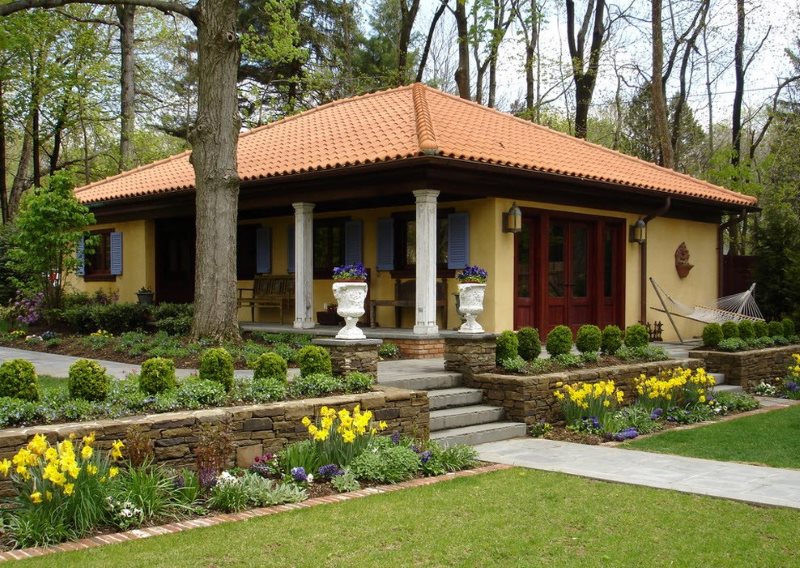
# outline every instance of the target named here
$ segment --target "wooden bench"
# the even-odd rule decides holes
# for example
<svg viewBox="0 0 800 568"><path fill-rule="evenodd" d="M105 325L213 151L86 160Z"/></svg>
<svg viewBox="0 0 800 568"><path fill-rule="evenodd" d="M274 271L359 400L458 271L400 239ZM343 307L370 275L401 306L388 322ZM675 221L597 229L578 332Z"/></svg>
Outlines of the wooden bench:
<svg viewBox="0 0 800 568"><path fill-rule="evenodd" d="M416 308L416 280L404 280L396 279L395 284L395 299L389 300L369 300L370 314L370 327L376 327L377 323L376 317L377 307L395 307L395 328L400 326L403 308ZM442 308L442 315L443 329L447 329L447 314L448 310L447 301L447 280L443 278L437 280L436 287L436 308Z"/></svg>
<svg viewBox="0 0 800 568"><path fill-rule="evenodd" d="M290 314L294 308L295 290L295 282L294 275L255 275L252 288L238 288L238 308L249 307L251 311L251 319L255 322L255 308L261 308L278 309L280 316L280 323L284 324L284 308L288 309Z"/></svg>

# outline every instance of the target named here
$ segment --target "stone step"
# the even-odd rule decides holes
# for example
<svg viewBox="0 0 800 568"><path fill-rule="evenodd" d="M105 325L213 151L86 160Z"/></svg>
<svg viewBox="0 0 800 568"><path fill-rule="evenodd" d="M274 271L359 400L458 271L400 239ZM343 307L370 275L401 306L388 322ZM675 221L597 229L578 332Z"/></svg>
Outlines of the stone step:
<svg viewBox="0 0 800 568"><path fill-rule="evenodd" d="M379 383L394 387L415 390L422 390L445 389L461 386L462 378L461 373L441 371L437 372L430 372L415 374L410 374L403 377L379 378Z"/></svg>
<svg viewBox="0 0 800 568"><path fill-rule="evenodd" d="M430 438L445 447L457 444L475 445L526 436L527 429L525 423L509 422L495 422L488 424L481 424L432 432Z"/></svg>
<svg viewBox="0 0 800 568"><path fill-rule="evenodd" d="M725 384L725 374L723 373L706 373L711 376L715 379L716 383L716 385L721 385Z"/></svg>
<svg viewBox="0 0 800 568"><path fill-rule="evenodd" d="M486 405L473 405L463 407L435 410L430 412L430 428L431 432L463 427L500 421L503 418L504 408Z"/></svg>
<svg viewBox="0 0 800 568"><path fill-rule="evenodd" d="M477 389L462 387L439 389L428 391L429 407L431 411L440 409L472 405L481 403L483 398L483 393L482 389Z"/></svg>
<svg viewBox="0 0 800 568"><path fill-rule="evenodd" d="M744 389L740 385L718 384L714 389L714 393L729 392L744 392Z"/></svg>

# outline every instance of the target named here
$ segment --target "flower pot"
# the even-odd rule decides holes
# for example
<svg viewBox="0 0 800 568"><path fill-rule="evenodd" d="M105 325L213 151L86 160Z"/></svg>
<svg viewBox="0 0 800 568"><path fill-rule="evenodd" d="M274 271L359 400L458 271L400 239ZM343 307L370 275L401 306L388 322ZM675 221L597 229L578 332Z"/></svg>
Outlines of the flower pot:
<svg viewBox="0 0 800 568"><path fill-rule="evenodd" d="M356 323L361 316L365 313L364 303L366 298L368 287L367 283L362 281L351 282L347 281L337 281L333 283L333 295L337 302L337 312L345 321L345 325L336 335L336 339L345 339L358 340L366 338L362 330L356 327Z"/></svg>
<svg viewBox="0 0 800 568"><path fill-rule="evenodd" d="M459 312L466 320L461 326L458 331L461 333L483 333L484 331L481 325L476 322L476 316L483 312L483 304L484 302L486 283L458 283L459 297L459 301L458 308Z"/></svg>
<svg viewBox="0 0 800 568"><path fill-rule="evenodd" d="M137 292L137 297L139 305L153 305L154 294L153 292Z"/></svg>

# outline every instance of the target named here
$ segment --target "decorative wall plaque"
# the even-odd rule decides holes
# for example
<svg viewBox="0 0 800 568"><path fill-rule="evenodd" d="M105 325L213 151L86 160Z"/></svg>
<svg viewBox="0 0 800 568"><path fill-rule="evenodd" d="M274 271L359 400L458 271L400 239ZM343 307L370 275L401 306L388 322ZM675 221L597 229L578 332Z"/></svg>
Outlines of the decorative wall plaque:
<svg viewBox="0 0 800 568"><path fill-rule="evenodd" d="M682 242L675 251L675 262L676 270L680 278L685 278L693 267L693 265L689 263L689 259L690 255L685 242Z"/></svg>

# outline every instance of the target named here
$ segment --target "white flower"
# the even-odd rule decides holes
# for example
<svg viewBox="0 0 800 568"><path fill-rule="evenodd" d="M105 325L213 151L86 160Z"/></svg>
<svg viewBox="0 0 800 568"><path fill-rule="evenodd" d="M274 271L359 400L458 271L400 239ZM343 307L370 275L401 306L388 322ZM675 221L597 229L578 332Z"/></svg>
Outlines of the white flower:
<svg viewBox="0 0 800 568"><path fill-rule="evenodd" d="M307 476L307 480L306 480L309 484L313 483L313 474L308 474Z"/></svg>
<svg viewBox="0 0 800 568"><path fill-rule="evenodd" d="M238 478L234 476L227 471L223 471L217 478L217 484L222 486L232 484L238 483Z"/></svg>

